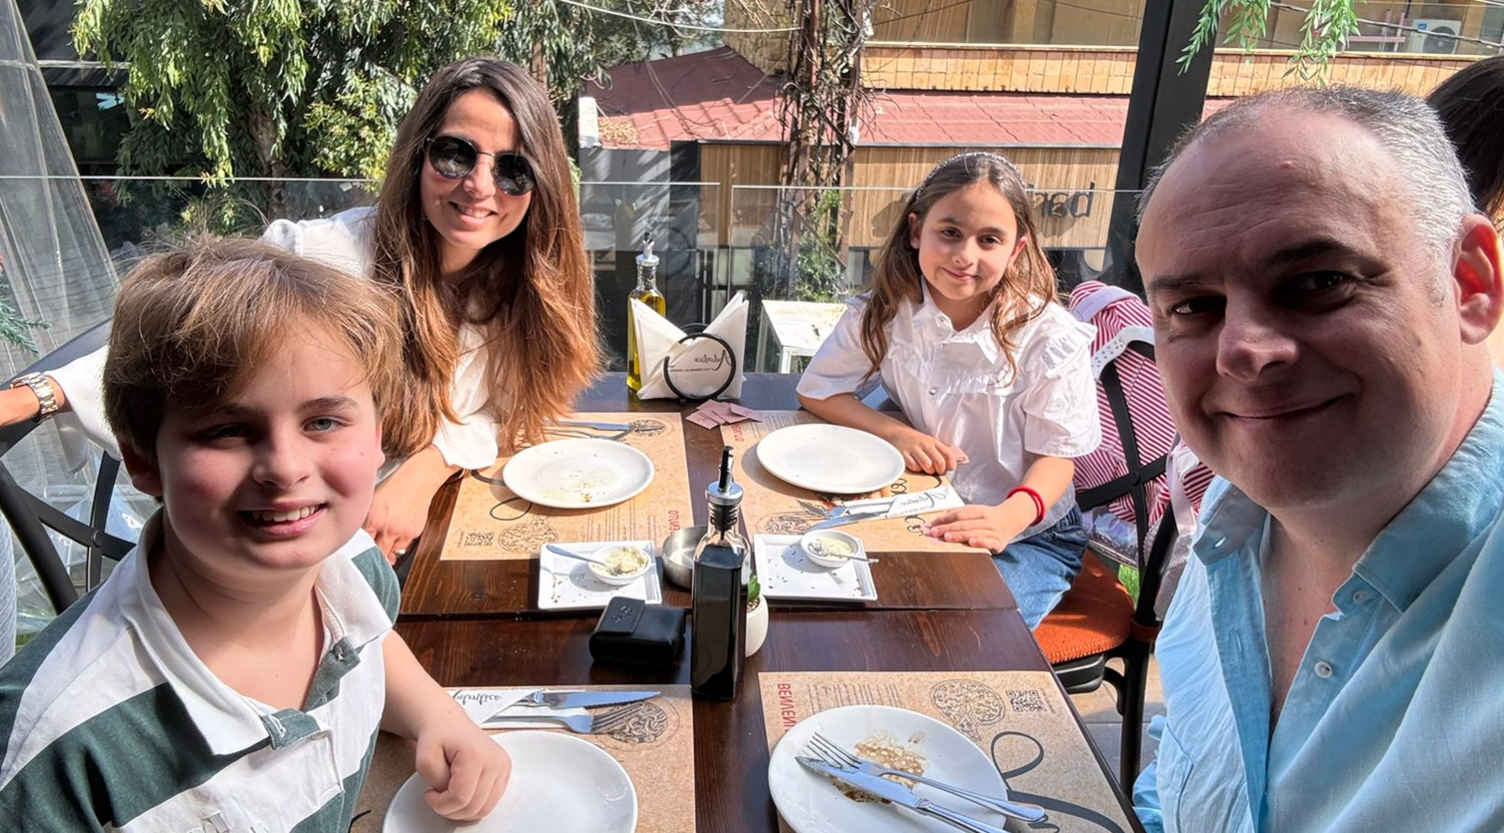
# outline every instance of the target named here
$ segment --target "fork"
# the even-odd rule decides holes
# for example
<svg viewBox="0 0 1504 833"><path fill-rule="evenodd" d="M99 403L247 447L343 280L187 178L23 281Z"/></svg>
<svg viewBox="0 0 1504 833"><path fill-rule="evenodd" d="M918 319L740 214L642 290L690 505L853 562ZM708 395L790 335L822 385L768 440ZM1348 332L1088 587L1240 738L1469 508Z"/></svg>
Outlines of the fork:
<svg viewBox="0 0 1504 833"><path fill-rule="evenodd" d="M1044 821L1047 817L1046 811L1038 805L1014 802L977 793L936 780L905 771L886 767L859 757L815 731L805 746L806 750L832 766L856 770L873 776L894 775L933 787L1007 816L1031 823Z"/></svg>
<svg viewBox="0 0 1504 833"><path fill-rule="evenodd" d="M634 432L630 427L624 430L607 433L598 433L587 427L571 427L545 426L544 433L554 435L567 437L599 439L622 442Z"/></svg>
<svg viewBox="0 0 1504 833"><path fill-rule="evenodd" d="M602 714L558 715L494 715L486 720L482 725L487 728L503 728L506 721L543 721L559 723L572 732L582 734L607 734L622 727L637 712L637 704L632 704Z"/></svg>

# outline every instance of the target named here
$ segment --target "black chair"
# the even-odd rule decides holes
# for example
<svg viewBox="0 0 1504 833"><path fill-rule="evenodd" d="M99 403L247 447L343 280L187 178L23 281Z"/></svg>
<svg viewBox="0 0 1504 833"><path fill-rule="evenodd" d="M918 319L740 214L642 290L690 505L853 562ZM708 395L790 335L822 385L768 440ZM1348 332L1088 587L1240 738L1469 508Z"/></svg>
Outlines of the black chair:
<svg viewBox="0 0 1504 833"><path fill-rule="evenodd" d="M16 539L29 558L56 612L60 613L76 601L78 596L63 559L47 532L47 527L86 547L85 588L90 589L100 584L104 558L121 559L135 544L110 534L105 529L120 461L107 454L103 455L93 493L89 523L71 517L20 487L4 463L3 457L39 425L29 420L0 429L0 511L14 530ZM103 346L108 340L110 325L108 320L77 336L26 369L23 373L48 371L62 366Z"/></svg>
<svg viewBox="0 0 1504 833"><path fill-rule="evenodd" d="M1150 539L1146 485L1165 473L1169 454L1142 462L1126 395L1114 361L1105 366L1099 378L1110 402L1129 470L1126 475L1076 495L1082 512L1103 506L1126 495L1133 502L1137 533L1140 586L1137 604L1133 602L1113 571L1105 569L1101 559L1088 552L1083 569L1059 605L1041 623L1034 634L1066 692L1073 694L1094 692L1105 682L1116 690L1116 707L1122 718L1119 776L1122 789L1129 790L1138 773L1147 675L1151 653L1161 624L1155 605L1178 533L1172 508L1167 507ZM1153 346L1134 340L1127 347L1153 360ZM1124 669L1121 673L1106 664L1115 657L1123 661Z"/></svg>

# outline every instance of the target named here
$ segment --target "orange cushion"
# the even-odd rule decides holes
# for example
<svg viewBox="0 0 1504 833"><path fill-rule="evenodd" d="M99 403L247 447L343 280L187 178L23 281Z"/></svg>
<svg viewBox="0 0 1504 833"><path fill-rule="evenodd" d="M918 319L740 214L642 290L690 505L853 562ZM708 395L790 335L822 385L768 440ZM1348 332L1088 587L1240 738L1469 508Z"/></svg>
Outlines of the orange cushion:
<svg viewBox="0 0 1504 833"><path fill-rule="evenodd" d="M1106 568L1097 556L1088 552L1083 568L1059 604L1035 629L1035 636L1047 659L1053 664L1103 653L1124 643L1129 636L1134 610L1132 600L1113 572Z"/></svg>

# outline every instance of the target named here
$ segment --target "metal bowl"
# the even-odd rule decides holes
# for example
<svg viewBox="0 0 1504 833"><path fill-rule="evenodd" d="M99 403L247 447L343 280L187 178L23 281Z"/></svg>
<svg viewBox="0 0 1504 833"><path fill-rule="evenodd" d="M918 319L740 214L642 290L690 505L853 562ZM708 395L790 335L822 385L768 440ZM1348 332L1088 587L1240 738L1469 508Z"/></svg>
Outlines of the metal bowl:
<svg viewBox="0 0 1504 833"><path fill-rule="evenodd" d="M665 576L670 582L686 590L692 589L693 577L693 557L695 548L708 530L707 526L702 525L682 528L670 534L663 543L661 553Z"/></svg>

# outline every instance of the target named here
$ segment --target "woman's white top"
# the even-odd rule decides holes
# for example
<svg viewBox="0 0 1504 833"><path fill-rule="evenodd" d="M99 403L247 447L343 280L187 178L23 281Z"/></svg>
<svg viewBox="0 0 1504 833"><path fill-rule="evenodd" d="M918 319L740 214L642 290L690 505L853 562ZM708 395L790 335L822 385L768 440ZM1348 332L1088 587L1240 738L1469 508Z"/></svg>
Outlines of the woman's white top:
<svg viewBox="0 0 1504 833"><path fill-rule="evenodd" d="M1058 304L1046 304L1041 314L1014 332L1018 374L1011 373L1006 355L990 331L990 309L964 330L956 331L950 319L932 303L926 286L920 304L905 299L887 329L889 344L877 376L862 381L871 365L861 346L861 324L866 296L852 300L831 334L815 354L798 385L798 393L814 400L849 393L864 399L880 382L914 427L964 451L970 462L959 464L951 480L966 503L999 505L1010 490L1022 483L1030 466L1040 457L1075 458L1095 450L1101 439L1090 351L1095 331ZM1068 488L1040 522L1013 539L1022 540L1055 525L1075 504L1074 490Z"/></svg>
<svg viewBox="0 0 1504 833"><path fill-rule="evenodd" d="M498 457L497 426L490 403L483 336L474 326L465 323L458 331L460 354L450 391L452 408L460 418L458 423L442 422L433 443L448 464L468 469L485 468ZM262 241L360 276L369 276L373 254L375 209L362 207L348 210L326 219L295 222L277 219L263 232ZM102 399L102 378L107 346L48 373L64 391L70 409L54 417L68 465L76 469L87 460L87 443L91 441L118 457L118 447L106 421ZM391 464L382 471L389 474Z"/></svg>

